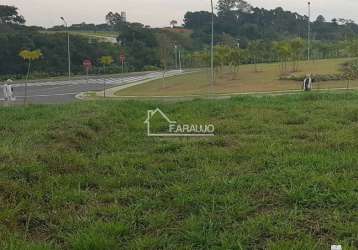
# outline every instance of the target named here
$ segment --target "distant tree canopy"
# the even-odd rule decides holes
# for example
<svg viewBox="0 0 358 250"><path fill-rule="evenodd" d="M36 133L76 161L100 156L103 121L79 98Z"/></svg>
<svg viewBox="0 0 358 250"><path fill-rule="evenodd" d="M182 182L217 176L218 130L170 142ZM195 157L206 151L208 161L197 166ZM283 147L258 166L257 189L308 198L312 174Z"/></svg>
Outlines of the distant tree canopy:
<svg viewBox="0 0 358 250"><path fill-rule="evenodd" d="M116 12L115 13L111 12L110 12L106 15L105 20L106 18L106 23L111 26L119 24L123 22L123 17L121 16L122 15Z"/></svg>
<svg viewBox="0 0 358 250"><path fill-rule="evenodd" d="M67 54L65 53L67 48L67 41L65 33L48 34L36 32L20 32L15 32L0 34L0 59L0 75L9 75L26 74L26 66L18 55L21 50L41 50L43 55L43 60L35 62L35 69L39 75L43 73L50 76L54 76L65 73L67 70ZM82 65L83 60L87 58L92 60L95 65L99 65L99 58L104 55L110 55L117 58L120 52L117 46L107 43L99 43L96 41L89 42L85 37L77 36L71 36L71 53L72 69L73 73L84 73Z"/></svg>
<svg viewBox="0 0 358 250"><path fill-rule="evenodd" d="M265 40L272 41L283 40L289 38L301 37L303 38L307 36L307 25L308 17L294 12L286 11L280 7L275 9L269 10L251 6L248 2L241 0L219 0L217 7L218 13L215 17L215 27L216 37L219 38L224 33L229 35L236 39L240 40L240 44L245 47L248 46L248 41L253 40ZM328 23L321 14L312 24L312 37L314 40L331 41L335 41L351 39L358 35L358 25L351 20L341 19L335 19ZM193 30L192 38L197 40L196 44L209 44L210 40L208 37L211 31L211 12L187 12L184 21L184 27ZM217 43L221 39L216 39Z"/></svg>
<svg viewBox="0 0 358 250"><path fill-rule="evenodd" d="M117 32L119 44L103 43L90 36L86 38L87 32L80 35L76 32L71 35L71 57L73 73L83 73L82 63L84 59L91 59L94 64L93 73L99 72L101 64L99 58L103 56L111 56L115 62L106 68L108 73L116 73L121 72L119 57L120 53L125 53L126 57L125 66L129 71L137 71L148 69L170 68L175 67L178 49L182 52L183 63L189 67L207 66L210 64L209 47L211 39L211 13L206 11L187 12L184 19L184 28L173 29L167 28L152 28L139 23L123 22L123 18L119 13L109 12L105 19L107 23L99 24L89 24L85 23L73 24L68 28L72 31L82 31L101 32L111 31L110 36ZM265 62L281 62L283 72L290 70L298 70L298 61L307 57L307 45L306 41L308 17L279 8L268 10L261 8L255 8L246 1L240 0L218 0L218 13L214 15L215 29L215 49L217 53L215 57L215 65L228 65L232 68L234 77L241 63L250 63L255 64L255 71L259 71L258 63ZM18 55L21 50L41 50L43 54L42 60L34 61L34 75L43 76L61 75L67 71L67 40L64 26L56 26L46 31L62 31L57 33L41 32L47 30L40 27L30 27L23 25L26 21L18 12L16 7L0 5L0 74L3 79L8 75L26 74L26 66ZM358 26L350 19L335 19L329 22L321 15L312 24L312 58L328 58L358 56L357 42ZM288 62L292 62L292 67L287 66ZM170 23L175 26L176 20Z"/></svg>
<svg viewBox="0 0 358 250"><path fill-rule="evenodd" d="M324 16L323 15L319 15L316 20L316 21L314 22L319 23L321 24L326 22L326 20Z"/></svg>
<svg viewBox="0 0 358 250"><path fill-rule="evenodd" d="M219 0L218 3L217 7L219 15L220 16L224 16L230 14L234 14L238 15L241 13L248 13L252 11L253 7L247 2L243 0Z"/></svg>
<svg viewBox="0 0 358 250"><path fill-rule="evenodd" d="M0 6L0 24L16 24L20 25L25 23L26 22L23 16L19 15L18 10L19 9L13 6L1 5Z"/></svg>
<svg viewBox="0 0 358 250"><path fill-rule="evenodd" d="M184 17L184 26L189 29L198 30L204 30L209 31L211 27L211 23L212 17L210 12L204 11L200 11L198 12L187 12Z"/></svg>
<svg viewBox="0 0 358 250"><path fill-rule="evenodd" d="M173 19L170 23L170 25L173 29L178 23L178 21L174 20Z"/></svg>
<svg viewBox="0 0 358 250"><path fill-rule="evenodd" d="M128 56L127 62L135 68L141 70L147 65L158 66L160 65L159 58L157 47L158 49L158 44L155 33L150 29L141 24L137 23L127 23L119 27L119 39L126 52Z"/></svg>

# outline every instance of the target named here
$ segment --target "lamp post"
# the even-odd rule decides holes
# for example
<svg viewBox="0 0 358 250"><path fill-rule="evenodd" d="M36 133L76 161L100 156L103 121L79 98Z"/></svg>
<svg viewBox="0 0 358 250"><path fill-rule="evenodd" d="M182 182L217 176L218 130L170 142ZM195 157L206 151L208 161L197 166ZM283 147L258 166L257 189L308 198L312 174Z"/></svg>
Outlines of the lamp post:
<svg viewBox="0 0 358 250"><path fill-rule="evenodd" d="M68 54L68 78L70 81L71 77L71 62L70 45L70 36L68 26L68 24L64 18L65 17L61 17L61 19L64 23L66 28L67 35L68 51L67 50Z"/></svg>
<svg viewBox="0 0 358 250"><path fill-rule="evenodd" d="M211 0L211 6L212 18L211 29L212 27L211 42L211 79L213 85L215 81L214 70L214 9L213 0Z"/></svg>
<svg viewBox="0 0 358 250"><path fill-rule="evenodd" d="M179 69L181 73L182 71L182 56L180 48L179 49Z"/></svg>
<svg viewBox="0 0 358 250"><path fill-rule="evenodd" d="M175 60L175 68L177 71L178 67L178 46L176 45L174 45Z"/></svg>
<svg viewBox="0 0 358 250"><path fill-rule="evenodd" d="M311 2L308 2L308 53L307 57L308 61L309 62L311 58Z"/></svg>

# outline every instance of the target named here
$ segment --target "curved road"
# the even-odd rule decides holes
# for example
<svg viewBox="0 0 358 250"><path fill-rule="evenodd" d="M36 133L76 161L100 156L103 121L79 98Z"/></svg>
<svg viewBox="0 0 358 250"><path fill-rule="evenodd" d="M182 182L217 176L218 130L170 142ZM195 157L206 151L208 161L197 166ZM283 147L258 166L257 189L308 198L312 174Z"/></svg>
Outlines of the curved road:
<svg viewBox="0 0 358 250"><path fill-rule="evenodd" d="M88 80L75 78L70 81L66 80L58 81L44 81L32 82L28 84L28 103L33 104L45 104L68 103L76 100L75 96L83 92L92 91L99 91L103 90L104 78L93 78ZM162 72L155 72L145 73L133 73L120 76L109 76L106 79L106 89L129 84L132 83L150 79L156 79L162 76ZM25 92L24 83L19 84L14 82L13 86L16 99L16 103L23 103ZM184 73L180 71L174 70L166 73L166 76L172 76L182 74ZM0 104L4 101L2 86L3 82L0 86Z"/></svg>

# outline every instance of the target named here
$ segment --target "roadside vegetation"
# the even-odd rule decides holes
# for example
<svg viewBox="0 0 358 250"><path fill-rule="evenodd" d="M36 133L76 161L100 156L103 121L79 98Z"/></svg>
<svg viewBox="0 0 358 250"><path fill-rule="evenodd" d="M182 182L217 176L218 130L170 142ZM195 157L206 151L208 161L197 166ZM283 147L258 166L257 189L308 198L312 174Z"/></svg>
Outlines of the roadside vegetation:
<svg viewBox="0 0 358 250"><path fill-rule="evenodd" d="M153 28L136 22L132 23L128 22L118 13L109 12L104 19L105 23L101 24L90 24L86 23L74 24L68 27L71 39L70 49L71 53L72 71L73 75L83 75L85 71L81 63L87 58L94 64L90 74L102 74L102 69L100 60L101 56L112 56L114 63L106 69L108 73L122 73L121 62L119 58L121 54L126 56L124 67L125 72L133 71L160 70L164 72L170 69L177 69L179 64L178 53L180 52L181 63L185 68L206 67L210 64L208 55L210 46L211 20L211 13L203 11L189 12L184 16L183 26L177 27L178 21L174 20L168 21L171 27L159 28ZM219 0L217 6L218 12L215 16L215 38L216 52L215 61L219 69L229 59L233 78L238 78L240 65L280 62L282 74L300 67L297 63L307 57L307 43L305 39L307 32L307 17L302 15L278 8L271 10L257 8L242 0ZM34 62L32 78L56 77L65 75L67 70L67 46L66 27L60 25L47 29L42 27L26 26L26 20L18 11L16 7L4 5L0 5L0 80L15 79L26 79L27 67L17 55L24 50L41 50L43 54L42 60ZM327 20L321 15L311 23L313 40L311 50L311 59L322 59L352 57L358 56L358 25L351 20L339 19ZM230 50L227 57L220 53ZM259 67L255 67L255 71L260 71Z"/></svg>
<svg viewBox="0 0 358 250"><path fill-rule="evenodd" d="M291 96L253 98L244 97L227 100L201 100L179 103L132 102L86 102L60 106L31 106L27 108L0 108L0 246L1 250L76 249L86 250L140 249L328 249L331 244L342 244L344 249L355 249L358 245L358 215L357 172L358 94L348 92L343 94L315 94L309 93ZM147 137L144 122L147 110L159 107L172 119L185 123L213 123L216 128L216 137L201 139L163 139Z"/></svg>

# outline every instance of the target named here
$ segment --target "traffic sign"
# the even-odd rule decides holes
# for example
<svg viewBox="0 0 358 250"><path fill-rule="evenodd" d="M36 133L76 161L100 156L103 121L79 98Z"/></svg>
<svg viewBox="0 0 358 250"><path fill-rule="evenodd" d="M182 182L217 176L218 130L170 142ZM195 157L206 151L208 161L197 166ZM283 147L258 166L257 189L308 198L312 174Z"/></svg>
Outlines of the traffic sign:
<svg viewBox="0 0 358 250"><path fill-rule="evenodd" d="M91 69L92 68L92 64L91 60L87 59L83 61L83 65L86 69L87 70Z"/></svg>
<svg viewBox="0 0 358 250"><path fill-rule="evenodd" d="M123 64L125 62L126 58L125 54L123 53L121 53L120 58L121 63Z"/></svg>

